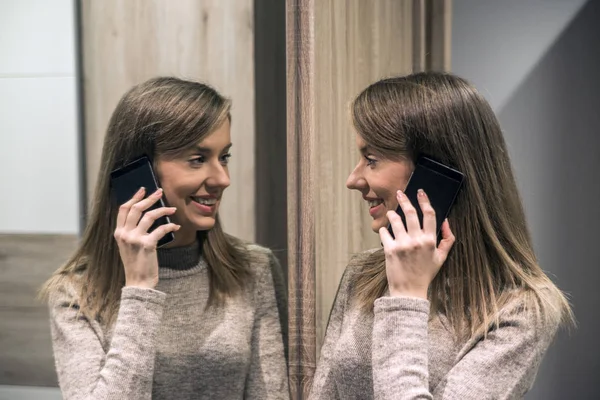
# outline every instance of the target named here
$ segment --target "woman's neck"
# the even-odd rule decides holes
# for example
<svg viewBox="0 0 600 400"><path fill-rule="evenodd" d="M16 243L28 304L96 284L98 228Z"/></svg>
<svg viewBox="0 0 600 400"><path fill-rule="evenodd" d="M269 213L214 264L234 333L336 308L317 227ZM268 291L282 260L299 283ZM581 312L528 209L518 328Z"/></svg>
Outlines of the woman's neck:
<svg viewBox="0 0 600 400"><path fill-rule="evenodd" d="M165 248L170 248L183 247L190 246L198 240L197 236L197 232L194 230L187 230L179 229L181 230L174 233L175 239L171 242L162 247Z"/></svg>

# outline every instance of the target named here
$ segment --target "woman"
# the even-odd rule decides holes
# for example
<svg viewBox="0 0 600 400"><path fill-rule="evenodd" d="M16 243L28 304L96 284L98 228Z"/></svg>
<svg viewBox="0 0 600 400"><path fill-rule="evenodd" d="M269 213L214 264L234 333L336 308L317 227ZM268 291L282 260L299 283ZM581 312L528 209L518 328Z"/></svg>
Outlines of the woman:
<svg viewBox="0 0 600 400"><path fill-rule="evenodd" d="M219 223L218 210L223 195L230 182L227 166L230 156L230 103L210 87L199 83L166 77L152 79L133 88L122 98L112 116L104 143L101 166L90 219L79 247L71 259L51 277L42 290L50 305L53 346L59 382L65 399L283 399L289 396L283 343L275 287L283 288L278 262L269 250L243 242L224 233ZM110 173L142 155L149 155L162 188L154 193L145 193L144 187L126 204L118 205L110 193ZM148 233L149 226L160 216L169 216L172 222ZM172 231L176 239L157 250L157 240ZM169 206L143 213L163 196Z"/></svg>
<svg viewBox="0 0 600 400"><path fill-rule="evenodd" d="M342 278L330 317L311 395L311 399L521 399L532 385L540 363L560 324L573 321L568 301L544 273L537 263L500 127L488 103L464 80L444 73L419 73L410 76L385 79L370 85L352 103L352 113L361 159L347 181L348 188L358 190L369 204L373 230L379 234L383 247L357 255L350 262ZM420 192L418 204L412 204L400 190L405 188L419 154L425 154L464 173L465 182L448 219L441 225L441 241L437 244L435 214L426 193ZM406 216L406 226L394 211L399 204ZM417 218L416 207L420 207L424 216L422 222ZM386 231L389 222L395 238Z"/></svg>

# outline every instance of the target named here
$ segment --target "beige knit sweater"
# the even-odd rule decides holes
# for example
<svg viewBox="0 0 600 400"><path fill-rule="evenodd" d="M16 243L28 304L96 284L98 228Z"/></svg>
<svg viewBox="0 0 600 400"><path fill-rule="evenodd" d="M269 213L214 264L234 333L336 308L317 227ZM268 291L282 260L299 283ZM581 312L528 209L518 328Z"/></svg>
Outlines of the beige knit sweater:
<svg viewBox="0 0 600 400"><path fill-rule="evenodd" d="M272 273L276 259L270 251L257 246L248 247L263 261L253 265L255 280L242 295L229 300L224 307L205 309L209 291L207 267L200 254L198 245L183 248L159 250L159 283L155 290L127 287L123 288L118 316L113 326L104 326L97 321L77 316L77 292L70 286L52 296L50 304L53 346L60 388L65 400L86 399L261 399L289 399L289 394L282 336Z"/></svg>
<svg viewBox="0 0 600 400"><path fill-rule="evenodd" d="M430 305L427 300L407 297L383 297L376 300L373 314L362 313L353 301L353 284L357 270L361 267L359 261L350 263L343 275L330 317L310 397L311 400L337 399L345 400L392 399L497 400L522 398L532 385L541 361L557 330L557 326L538 322L524 312L518 299L501 311L500 325L490 329L486 339L480 336L463 341L457 339L444 316L438 315L430 319Z"/></svg>

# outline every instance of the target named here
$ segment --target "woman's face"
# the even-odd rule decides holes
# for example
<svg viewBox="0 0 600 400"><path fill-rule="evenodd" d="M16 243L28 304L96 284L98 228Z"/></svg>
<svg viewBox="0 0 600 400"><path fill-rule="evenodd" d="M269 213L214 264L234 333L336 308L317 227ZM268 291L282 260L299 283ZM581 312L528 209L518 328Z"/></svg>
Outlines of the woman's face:
<svg viewBox="0 0 600 400"><path fill-rule="evenodd" d="M395 161L385 159L375 154L366 144L358 134L355 141L361 154L361 159L347 179L347 187L361 192L363 198L367 203L370 215L373 219L371 227L374 232L378 232L381 227L387 227L388 223L386 212L397 208L396 191L405 189L414 168L412 161L402 159Z"/></svg>
<svg viewBox="0 0 600 400"><path fill-rule="evenodd" d="M183 245L191 243L196 240L196 231L209 230L215 225L217 213L223 193L230 184L229 172L227 167L230 155L229 151L231 147L230 124L227 120L211 134L192 148L175 157L167 158L159 156L157 162L157 173L169 206L178 208L172 219L182 227L175 233L176 239L171 245Z"/></svg>

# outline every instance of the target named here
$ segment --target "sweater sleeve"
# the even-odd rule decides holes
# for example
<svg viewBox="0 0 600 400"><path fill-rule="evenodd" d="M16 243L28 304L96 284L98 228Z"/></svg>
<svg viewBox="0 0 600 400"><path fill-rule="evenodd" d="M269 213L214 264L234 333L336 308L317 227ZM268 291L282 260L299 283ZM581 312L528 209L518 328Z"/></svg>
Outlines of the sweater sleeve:
<svg viewBox="0 0 600 400"><path fill-rule="evenodd" d="M288 377L283 345L280 315L279 315L272 271L280 267L272 265L265 265L257 270L255 288L255 299L256 309L251 341L251 362L245 386L245 393L244 398L252 400L289 399ZM279 263L272 253L268 250L269 263Z"/></svg>
<svg viewBox="0 0 600 400"><path fill-rule="evenodd" d="M342 330L344 312L345 312L348 295L351 271L352 266L348 266L344 272L341 279L328 320L324 341L322 346L312 387L309 397L310 400L328 400L339 399L332 371L333 363L335 352L335 346Z"/></svg>
<svg viewBox="0 0 600 400"><path fill-rule="evenodd" d="M431 393L429 389L428 358L428 332L429 302L423 299L384 297L376 300L372 352L374 390L376 399L441 399L445 400L521 399L531 386L541 361L557 329L557 325L540 326L535 317L524 312L522 308L514 305L501 313L499 325L490 331L485 339L479 339L460 354L454 366Z"/></svg>
<svg viewBox="0 0 600 400"><path fill-rule="evenodd" d="M155 351L155 340L162 316L165 294L156 290L128 287L124 287L122 291L120 306L115 324L111 342L107 349L103 346L103 334L97 321L91 321L80 314L78 304L73 302L75 292L66 290L52 296L49 305L53 349L59 384L64 400L124 399L151 399Z"/></svg>

